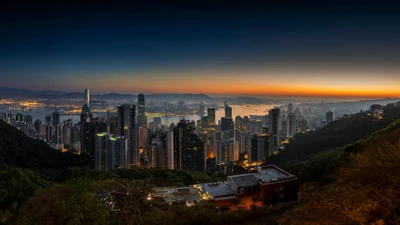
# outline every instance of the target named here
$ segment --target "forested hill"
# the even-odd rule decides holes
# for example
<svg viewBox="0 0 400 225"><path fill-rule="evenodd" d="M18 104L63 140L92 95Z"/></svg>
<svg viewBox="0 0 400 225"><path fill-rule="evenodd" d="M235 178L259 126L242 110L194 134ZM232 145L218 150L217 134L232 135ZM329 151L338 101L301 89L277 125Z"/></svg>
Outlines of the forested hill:
<svg viewBox="0 0 400 225"><path fill-rule="evenodd" d="M381 121L365 112L355 114L348 118L344 118L333 122L318 130L302 134L296 135L290 143L285 146L285 150L279 154L269 157L266 162L268 164L282 165L292 160L307 160L311 155L350 144L368 136L386 127L395 121L400 118L400 108L388 106L384 108L383 117Z"/></svg>
<svg viewBox="0 0 400 225"><path fill-rule="evenodd" d="M0 119L0 168L4 168L11 165L38 170L43 169L48 169L63 170L70 167L79 167L87 165L88 159L82 156L61 152L51 148L44 142L30 138L21 131L8 124L4 121Z"/></svg>
<svg viewBox="0 0 400 225"><path fill-rule="evenodd" d="M400 120L386 128L376 133L365 139L343 148L343 153L336 159L336 163L332 165L332 171L325 174L325 177L330 177L331 182L327 183L315 182L306 183L301 190L301 196L302 200L301 204L286 214L280 221L281 224L370 224L400 224Z"/></svg>

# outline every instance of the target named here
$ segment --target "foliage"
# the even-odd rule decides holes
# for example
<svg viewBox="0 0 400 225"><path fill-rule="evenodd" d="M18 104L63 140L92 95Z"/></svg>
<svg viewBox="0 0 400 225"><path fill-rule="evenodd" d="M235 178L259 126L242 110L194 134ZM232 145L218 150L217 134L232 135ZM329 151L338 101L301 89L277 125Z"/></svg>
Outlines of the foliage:
<svg viewBox="0 0 400 225"><path fill-rule="evenodd" d="M280 221L281 224L366 224L375 222L381 220L385 221L389 224L396 224L400 219L399 213L400 195L400 120L385 129L372 135L366 139L345 147L344 150L347 153L340 156L330 177L336 181L325 185L311 183L304 185L301 193L302 199L302 204L286 214Z"/></svg>

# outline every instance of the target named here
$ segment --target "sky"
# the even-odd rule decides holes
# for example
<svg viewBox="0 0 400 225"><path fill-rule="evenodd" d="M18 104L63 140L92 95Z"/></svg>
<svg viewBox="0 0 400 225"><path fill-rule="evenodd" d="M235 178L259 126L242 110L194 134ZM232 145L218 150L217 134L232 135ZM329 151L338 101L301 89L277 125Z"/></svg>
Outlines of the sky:
<svg viewBox="0 0 400 225"><path fill-rule="evenodd" d="M196 3L192 1L181 3L118 4L102 3L92 4L84 3L3 5L0 10L0 86L40 90L79 91L88 88L94 93L203 93L216 96L239 95L294 97L361 98L400 97L400 5L386 1L280 1L276 3L262 3L250 1L222 1L218 3Z"/></svg>

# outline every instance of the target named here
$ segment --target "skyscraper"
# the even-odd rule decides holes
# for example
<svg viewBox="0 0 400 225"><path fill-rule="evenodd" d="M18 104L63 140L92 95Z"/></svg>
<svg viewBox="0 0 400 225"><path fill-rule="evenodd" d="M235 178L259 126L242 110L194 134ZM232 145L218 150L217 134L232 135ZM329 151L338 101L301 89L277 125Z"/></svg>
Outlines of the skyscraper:
<svg viewBox="0 0 400 225"><path fill-rule="evenodd" d="M288 128L287 133L289 137L293 137L296 133L297 129L296 122L296 116L292 113L290 113L287 118L288 123L287 124Z"/></svg>
<svg viewBox="0 0 400 225"><path fill-rule="evenodd" d="M205 171L205 156L204 143L197 135L195 131L183 118L177 125L174 129L173 133L174 139L174 145L173 143L174 151L174 169L180 169L192 171Z"/></svg>
<svg viewBox="0 0 400 225"><path fill-rule="evenodd" d="M214 126L216 124L215 121L215 108L208 108L207 111L207 126L210 127Z"/></svg>
<svg viewBox="0 0 400 225"><path fill-rule="evenodd" d="M199 106L199 110L198 115L201 117L203 117L205 113L204 103L202 102L200 102Z"/></svg>
<svg viewBox="0 0 400 225"><path fill-rule="evenodd" d="M272 136L273 141L272 145L275 149L279 147L280 143L279 131L280 129L280 110L279 108L275 108L270 110L269 111L269 132Z"/></svg>
<svg viewBox="0 0 400 225"><path fill-rule="evenodd" d="M84 92L84 101L86 105L90 108L91 107L90 100L90 93L89 89L85 89Z"/></svg>
<svg viewBox="0 0 400 225"><path fill-rule="evenodd" d="M144 95L140 93L138 96L138 110L137 121L138 127L147 127L147 117L145 115L145 100Z"/></svg>
<svg viewBox="0 0 400 225"><path fill-rule="evenodd" d="M289 114L293 113L293 105L294 104L290 103L288 105L288 112Z"/></svg>
<svg viewBox="0 0 400 225"><path fill-rule="evenodd" d="M117 108L117 136L123 136L128 138L128 164L135 166L140 166L140 161L139 140L139 131L136 122L136 116L135 105L125 104Z"/></svg>
<svg viewBox="0 0 400 225"><path fill-rule="evenodd" d="M225 103L225 117L228 118L232 118L232 108L229 106L228 105L226 101Z"/></svg>
<svg viewBox="0 0 400 225"><path fill-rule="evenodd" d="M60 114L56 111L52 113L52 117L53 125L54 126L58 125L60 122Z"/></svg>
<svg viewBox="0 0 400 225"><path fill-rule="evenodd" d="M326 114L326 120L327 124L333 121L333 112L332 111L328 111Z"/></svg>

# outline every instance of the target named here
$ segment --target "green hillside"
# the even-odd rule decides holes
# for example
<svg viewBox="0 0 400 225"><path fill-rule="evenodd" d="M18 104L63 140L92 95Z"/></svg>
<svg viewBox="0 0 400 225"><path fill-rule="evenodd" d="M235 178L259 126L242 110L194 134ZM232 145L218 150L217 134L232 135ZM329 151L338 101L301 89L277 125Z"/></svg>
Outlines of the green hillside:
<svg viewBox="0 0 400 225"><path fill-rule="evenodd" d="M8 124L2 120L0 120L0 168L5 168L9 165L11 165L38 170L44 169L63 170L72 167L88 165L88 159L82 156L67 153L63 153L49 147L45 142L33 139L28 137L21 131Z"/></svg>
<svg viewBox="0 0 400 225"><path fill-rule="evenodd" d="M304 184L301 193L302 203L289 212L280 219L280 224L392 224L400 224L400 121L397 121L384 129L375 133L369 137L359 141L342 149L342 153L337 158L335 163L331 165L331 172L324 175L324 177L329 177L331 181L327 184L312 182Z"/></svg>

